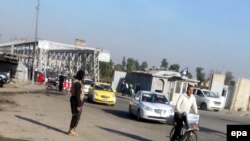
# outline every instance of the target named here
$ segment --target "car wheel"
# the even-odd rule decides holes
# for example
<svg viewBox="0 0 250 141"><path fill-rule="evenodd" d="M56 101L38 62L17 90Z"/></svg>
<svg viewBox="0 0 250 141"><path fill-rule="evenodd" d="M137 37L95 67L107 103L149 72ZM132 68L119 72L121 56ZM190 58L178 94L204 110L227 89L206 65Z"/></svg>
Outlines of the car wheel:
<svg viewBox="0 0 250 141"><path fill-rule="evenodd" d="M206 103L202 103L200 106L201 110L207 110L207 106Z"/></svg>
<svg viewBox="0 0 250 141"><path fill-rule="evenodd" d="M137 120L140 121L141 120L140 113L140 109L138 109L137 116Z"/></svg>

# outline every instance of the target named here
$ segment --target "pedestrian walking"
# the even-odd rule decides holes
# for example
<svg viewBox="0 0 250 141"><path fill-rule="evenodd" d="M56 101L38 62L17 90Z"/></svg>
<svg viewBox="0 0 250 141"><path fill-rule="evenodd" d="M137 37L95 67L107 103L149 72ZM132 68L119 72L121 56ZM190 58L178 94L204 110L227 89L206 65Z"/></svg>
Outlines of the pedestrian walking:
<svg viewBox="0 0 250 141"><path fill-rule="evenodd" d="M71 107L72 117L70 125L70 128L68 132L68 135L74 136L78 136L78 134L76 132L76 128L79 122L81 113L82 112L82 108L84 100L84 95L82 91L82 83L81 83L84 78L85 72L83 70L79 70L76 75L71 88L70 93L71 91L70 103Z"/></svg>

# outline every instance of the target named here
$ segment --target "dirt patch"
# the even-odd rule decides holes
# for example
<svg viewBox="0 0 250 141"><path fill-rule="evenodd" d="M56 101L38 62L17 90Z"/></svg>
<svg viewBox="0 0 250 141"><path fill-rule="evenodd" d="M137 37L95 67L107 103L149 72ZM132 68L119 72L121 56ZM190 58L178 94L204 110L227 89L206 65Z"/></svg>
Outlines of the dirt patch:
<svg viewBox="0 0 250 141"><path fill-rule="evenodd" d="M31 141L29 140L18 139L6 138L4 137L0 135L0 141Z"/></svg>
<svg viewBox="0 0 250 141"><path fill-rule="evenodd" d="M0 112L3 111L4 111L9 107L17 106L16 102L13 100L8 96L0 96Z"/></svg>
<svg viewBox="0 0 250 141"><path fill-rule="evenodd" d="M0 104L16 104L15 101L10 98L2 97L0 95Z"/></svg>

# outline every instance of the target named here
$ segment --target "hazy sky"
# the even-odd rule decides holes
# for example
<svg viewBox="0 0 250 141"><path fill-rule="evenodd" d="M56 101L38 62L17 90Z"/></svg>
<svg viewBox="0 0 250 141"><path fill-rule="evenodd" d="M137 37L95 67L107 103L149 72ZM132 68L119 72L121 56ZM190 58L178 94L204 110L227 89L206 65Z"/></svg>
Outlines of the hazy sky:
<svg viewBox="0 0 250 141"><path fill-rule="evenodd" d="M167 58L169 64L177 63L180 64L181 68L188 67L195 76L194 70L198 67L203 67L207 73L211 70L218 70L223 72L230 71L237 77L241 77L250 78L250 0L40 0L39 22L38 29L38 38L74 44L75 37L86 40L87 46L102 48L111 52L111 58L116 64L122 62L122 56L135 58L140 62L147 61L150 66L160 66L162 58ZM35 37L35 24L37 0L0 0L0 42L6 42L14 38Z"/></svg>

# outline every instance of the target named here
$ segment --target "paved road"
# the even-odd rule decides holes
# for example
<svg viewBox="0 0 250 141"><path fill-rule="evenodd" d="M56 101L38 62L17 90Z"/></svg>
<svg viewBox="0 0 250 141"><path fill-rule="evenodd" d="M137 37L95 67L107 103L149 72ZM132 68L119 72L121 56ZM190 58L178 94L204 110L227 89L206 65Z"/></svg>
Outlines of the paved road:
<svg viewBox="0 0 250 141"><path fill-rule="evenodd" d="M223 111L219 112L205 111L199 111L201 116L201 122L200 124L201 128L201 132L207 133L211 133L212 135L216 135L224 137L226 137L227 127L227 125L240 124L244 124L246 125L250 123L250 117L248 116L240 116L240 114L236 115L238 114L231 115L233 114L228 114L227 112Z"/></svg>
<svg viewBox="0 0 250 141"><path fill-rule="evenodd" d="M77 130L80 135L79 137L70 137L65 134L69 127L69 122L71 117L69 103L69 95L62 95L50 92L50 96L43 94L36 94L14 95L11 97L20 105L12 109L11 107L8 111L0 112L1 122L0 135L11 138L22 139L26 139L32 141L59 141L57 140L69 141L73 140L78 141L150 141L169 141L169 133L172 127L162 123L147 121L139 122L129 116L128 111L128 107L129 101L126 99L118 98L115 106L110 106L85 102L81 119ZM221 141L226 141L226 124L245 124L250 123L249 117L242 117L229 115L222 112L218 112L200 111L201 118L200 129L201 129L198 133L199 141L212 141L216 140Z"/></svg>
<svg viewBox="0 0 250 141"><path fill-rule="evenodd" d="M233 115L229 114L224 111L217 112L209 111L203 111L199 111L201 118L200 126L200 130L198 133L199 140L207 141L214 140L226 140L226 130L227 124L249 124L250 122L250 118L248 117L241 117L238 115ZM119 117L121 122L126 123L132 122L136 126L138 127L138 131L140 126L144 126L153 131L158 131L156 132L160 135L153 135L156 139L158 137L155 137L161 135L160 136L164 135L165 136L160 139L164 140L168 140L168 134L171 128L172 127L165 124L159 124L161 123L147 121L139 122L134 119L131 119L128 114L128 105L129 101L125 99L120 99L119 97L117 103L115 107L109 107L101 105L91 104L89 103L85 105L97 108L98 108L104 111L109 114ZM145 135L147 134L141 134L143 135L141 136ZM166 137L165 139L163 138Z"/></svg>
<svg viewBox="0 0 250 141"><path fill-rule="evenodd" d="M128 107L129 101L127 100L118 98L117 103L115 107L111 107L97 104L86 103L86 106L89 107L96 108L106 112L107 114L111 114L112 116L116 116L121 124L132 125L133 125L133 127L127 126L128 130L136 133L136 132L144 130L144 132L140 132L139 136L144 137L148 137L146 136L150 135L150 137L144 139L147 140L165 141L169 139L168 135L172 127L168 125L161 123L149 121L145 121L139 122L132 118L128 115ZM198 133L199 139L200 140L202 140L207 141L217 139L222 140L226 140L225 135L226 134L221 132L214 129L206 128L206 126L205 126L207 122L205 120L205 124L201 123L201 126L204 125L204 127L201 127L201 131ZM210 118L207 118L206 114L201 113L201 118L203 119L210 120ZM210 136L212 132L213 136Z"/></svg>

